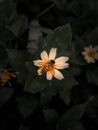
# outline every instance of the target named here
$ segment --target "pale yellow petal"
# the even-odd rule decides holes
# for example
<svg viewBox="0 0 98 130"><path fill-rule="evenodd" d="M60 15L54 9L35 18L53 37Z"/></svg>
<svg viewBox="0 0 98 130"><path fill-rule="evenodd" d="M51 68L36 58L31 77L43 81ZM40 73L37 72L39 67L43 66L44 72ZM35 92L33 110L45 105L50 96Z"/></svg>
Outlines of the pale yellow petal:
<svg viewBox="0 0 98 130"><path fill-rule="evenodd" d="M55 63L65 62L69 60L69 58L67 57L62 56L62 57L57 58L55 59Z"/></svg>
<svg viewBox="0 0 98 130"><path fill-rule="evenodd" d="M47 80L52 80L53 75L48 71L46 75Z"/></svg>
<svg viewBox="0 0 98 130"><path fill-rule="evenodd" d="M89 47L84 47L85 52L88 48Z"/></svg>
<svg viewBox="0 0 98 130"><path fill-rule="evenodd" d="M56 56L56 54L57 48L52 48L49 53L49 60L54 60Z"/></svg>
<svg viewBox="0 0 98 130"><path fill-rule="evenodd" d="M43 69L39 68L41 69L38 69L37 73L38 71L38 75L42 75L41 70Z"/></svg>
<svg viewBox="0 0 98 130"><path fill-rule="evenodd" d="M91 45L90 44L87 48L93 49L93 46Z"/></svg>
<svg viewBox="0 0 98 130"><path fill-rule="evenodd" d="M41 54L41 59L44 60L48 60L48 55L46 51L43 51Z"/></svg>
<svg viewBox="0 0 98 130"><path fill-rule="evenodd" d="M35 60L33 61L35 66L40 66L40 63L43 61L41 60Z"/></svg>
<svg viewBox="0 0 98 130"><path fill-rule="evenodd" d="M61 72L55 69L54 72L54 77L60 80L64 79L64 77Z"/></svg>
<svg viewBox="0 0 98 130"><path fill-rule="evenodd" d="M82 55L86 55L87 54L84 50L82 53Z"/></svg>
<svg viewBox="0 0 98 130"><path fill-rule="evenodd" d="M95 63L95 59L90 57L86 57L85 59L87 60L87 63Z"/></svg>
<svg viewBox="0 0 98 130"><path fill-rule="evenodd" d="M57 69L64 69L69 67L69 63L65 63L61 62L60 64L56 64L55 67Z"/></svg>

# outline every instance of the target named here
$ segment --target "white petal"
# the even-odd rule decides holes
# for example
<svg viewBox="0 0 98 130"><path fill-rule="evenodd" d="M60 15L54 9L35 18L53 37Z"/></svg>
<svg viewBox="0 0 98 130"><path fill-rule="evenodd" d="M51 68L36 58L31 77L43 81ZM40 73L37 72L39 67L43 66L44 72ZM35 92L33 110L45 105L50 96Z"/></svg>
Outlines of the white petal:
<svg viewBox="0 0 98 130"><path fill-rule="evenodd" d="M42 75L41 70L41 69L42 68L38 69L37 73L38 71L38 75Z"/></svg>
<svg viewBox="0 0 98 130"><path fill-rule="evenodd" d="M61 69L68 68L69 67L69 63L64 63L62 62L59 64L54 65L56 66L56 69Z"/></svg>
<svg viewBox="0 0 98 130"><path fill-rule="evenodd" d="M85 55L87 53L84 51L83 50L82 55Z"/></svg>
<svg viewBox="0 0 98 130"><path fill-rule="evenodd" d="M55 73L54 72L54 77L60 80L64 79L64 77L61 72L55 69L54 71Z"/></svg>
<svg viewBox="0 0 98 130"><path fill-rule="evenodd" d="M49 60L54 60L56 56L56 54L57 48L52 48L49 53Z"/></svg>
<svg viewBox="0 0 98 130"><path fill-rule="evenodd" d="M95 63L95 60L87 60L87 63Z"/></svg>
<svg viewBox="0 0 98 130"><path fill-rule="evenodd" d="M55 61L57 63L61 62L65 62L69 60L69 58L67 57L61 56L63 57L56 58Z"/></svg>
<svg viewBox="0 0 98 130"><path fill-rule="evenodd" d="M35 66L40 66L40 64L39 63L43 61L41 60L35 60L33 61Z"/></svg>
<svg viewBox="0 0 98 130"><path fill-rule="evenodd" d="M89 48L93 48L93 46L91 45L89 45Z"/></svg>
<svg viewBox="0 0 98 130"><path fill-rule="evenodd" d="M47 72L46 76L47 80L52 80L53 75L49 72Z"/></svg>
<svg viewBox="0 0 98 130"><path fill-rule="evenodd" d="M46 51L43 51L41 54L41 59L44 60L48 60L48 55Z"/></svg>

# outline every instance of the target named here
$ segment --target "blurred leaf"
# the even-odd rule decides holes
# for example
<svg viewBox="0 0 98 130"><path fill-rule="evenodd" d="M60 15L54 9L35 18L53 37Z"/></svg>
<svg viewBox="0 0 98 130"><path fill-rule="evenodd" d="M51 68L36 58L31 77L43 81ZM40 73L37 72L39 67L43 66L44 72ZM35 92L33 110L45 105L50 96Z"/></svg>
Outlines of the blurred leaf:
<svg viewBox="0 0 98 130"><path fill-rule="evenodd" d="M94 45L92 46L98 45L98 27L94 28L87 36L87 41L89 45Z"/></svg>
<svg viewBox="0 0 98 130"><path fill-rule="evenodd" d="M45 119L48 124L52 124L57 120L58 116L58 114L55 110L51 109L44 109L43 111Z"/></svg>
<svg viewBox="0 0 98 130"><path fill-rule="evenodd" d="M64 79L60 81L55 79L53 79L53 84L54 86L58 86L62 89L60 90L64 90L62 91L66 90L64 91L72 89L73 86L78 85L78 83L69 71L65 70L66 71L62 74L64 75Z"/></svg>
<svg viewBox="0 0 98 130"><path fill-rule="evenodd" d="M0 38L3 42L4 41L10 40L15 38L15 36L12 31L13 30L9 30L11 29L6 25L0 24L0 35L1 33Z"/></svg>
<svg viewBox="0 0 98 130"><path fill-rule="evenodd" d="M85 129L82 124L83 123L78 122L74 127L69 130L85 130Z"/></svg>
<svg viewBox="0 0 98 130"><path fill-rule="evenodd" d="M18 108L20 111L20 112L23 116L25 118L31 114L33 112L34 112L37 107L39 103L35 96L30 94L24 94L24 95L18 98L17 97Z"/></svg>
<svg viewBox="0 0 98 130"><path fill-rule="evenodd" d="M67 4L67 0L50 0L48 1L52 1L58 9L63 10L65 9Z"/></svg>
<svg viewBox="0 0 98 130"><path fill-rule="evenodd" d="M32 61L30 62L25 62L25 65L30 73L33 73L35 70L34 64L32 59Z"/></svg>
<svg viewBox="0 0 98 130"><path fill-rule="evenodd" d="M22 124L21 124L19 128L19 130L30 130L30 129L26 127Z"/></svg>
<svg viewBox="0 0 98 130"><path fill-rule="evenodd" d="M79 65L86 65L87 63L85 61L83 55L82 57L82 52L84 49L84 47L89 43L86 42L82 39L78 37L75 37L73 44L74 44L74 45L71 56L70 57L70 61L72 64Z"/></svg>
<svg viewBox="0 0 98 130"><path fill-rule="evenodd" d="M40 42L39 41L39 46L40 52L43 50L47 49L49 51L52 47L56 47L58 50L57 49L57 54L61 56L62 55L64 55L69 56L71 53L72 47L73 49L73 44L71 42L72 36L71 29L69 24L65 25L64 25L55 29L55 30L47 35L44 40L42 38Z"/></svg>
<svg viewBox="0 0 98 130"><path fill-rule="evenodd" d="M1 40L6 41L14 38L14 34L12 32L9 27L9 24L12 24L14 19L16 18L17 13L16 12L16 8L17 4L12 0L9 0L9 2L6 0L2 0L4 1L0 3L0 35L1 33L0 38Z"/></svg>
<svg viewBox="0 0 98 130"><path fill-rule="evenodd" d="M82 18L88 15L88 14L91 10L91 5L92 7L91 2L90 0L85 0L87 1L83 0L82 1L80 0L76 1L78 0L74 0L70 2L67 8L70 12L71 10L71 14L72 13L80 18L82 17Z"/></svg>
<svg viewBox="0 0 98 130"><path fill-rule="evenodd" d="M0 41L0 68L4 68L6 65L8 61L8 58L7 53L3 42L2 44Z"/></svg>
<svg viewBox="0 0 98 130"><path fill-rule="evenodd" d="M0 23L1 23L5 24L3 25L11 23L16 16L17 12L16 13L17 3L13 0L9 0L9 2L6 0L2 0L4 1L0 3Z"/></svg>
<svg viewBox="0 0 98 130"><path fill-rule="evenodd" d="M22 16L18 16L15 20L13 24L9 26L10 31L16 36L17 36L22 33L27 29L28 25L28 21L26 17Z"/></svg>
<svg viewBox="0 0 98 130"><path fill-rule="evenodd" d="M40 103L43 105L47 104L52 98L55 94L56 96L56 92L55 92L49 91L51 92L41 92Z"/></svg>
<svg viewBox="0 0 98 130"><path fill-rule="evenodd" d="M97 112L98 108L98 95L97 95L90 97L90 98L89 102L86 108L86 113L88 116L89 117L92 119L93 119L93 120L97 125L98 123L98 116Z"/></svg>
<svg viewBox="0 0 98 130"><path fill-rule="evenodd" d="M81 67L77 66L73 65L75 66L70 66L69 70L70 72L73 76L76 76L82 73L80 72L82 71Z"/></svg>
<svg viewBox="0 0 98 130"><path fill-rule="evenodd" d="M20 73L16 76L18 77L20 82L22 83L23 82L27 79L29 73L25 65L25 62L30 60L31 61L32 60L32 56L25 51L21 51L11 50L7 50L10 64L11 64L13 69L15 69L13 70Z"/></svg>
<svg viewBox="0 0 98 130"><path fill-rule="evenodd" d="M91 82L95 84L96 85L98 85L98 67L94 67L90 68L91 67L87 68L86 73L86 77L87 75L88 82Z"/></svg>
<svg viewBox="0 0 98 130"><path fill-rule="evenodd" d="M4 103L11 97L11 96L13 92L13 89L11 88L0 87L0 108L3 104Z"/></svg>
<svg viewBox="0 0 98 130"><path fill-rule="evenodd" d="M45 27L40 27L41 31L42 32L46 34L54 32L50 29Z"/></svg>
<svg viewBox="0 0 98 130"><path fill-rule="evenodd" d="M65 90L67 91L61 91L60 94L61 99L62 98L66 105L69 105L70 101L70 98L71 94L70 90Z"/></svg>
<svg viewBox="0 0 98 130"><path fill-rule="evenodd" d="M35 76L32 72L32 74L30 74L26 82L24 90L25 91L33 93L41 92L42 91L47 87L48 87L49 84L47 83L49 83L46 79L46 78L42 76L37 76L39 75ZM37 73L37 72L36 71L36 73Z"/></svg>
<svg viewBox="0 0 98 130"><path fill-rule="evenodd" d="M86 104L82 104L77 106L76 106L72 108L63 114L60 118L57 123L57 129L55 130L65 130L66 129L75 127L78 122L82 117L85 110Z"/></svg>
<svg viewBox="0 0 98 130"><path fill-rule="evenodd" d="M9 25L1 23L0 26L0 28L1 36L0 36L3 41L6 41L14 38L21 34L26 30L28 26L28 22L26 17L22 16L17 16L19 17L16 17L14 21L12 21L14 22Z"/></svg>
<svg viewBox="0 0 98 130"><path fill-rule="evenodd" d="M10 40L14 38L25 31L27 29L28 23L27 17L22 16L18 15L17 10L17 3L13 0L9 0L9 2L6 0L5 0L1 3L0 4L0 35L1 33L0 38L1 39L4 41Z"/></svg>
<svg viewBox="0 0 98 130"><path fill-rule="evenodd" d="M59 93L62 89L59 85L53 86L52 81L50 81L48 85L50 85L44 89L41 93L41 95L40 100L42 105L44 104L48 104L46 103L49 102L52 98L52 97L56 95L56 93Z"/></svg>

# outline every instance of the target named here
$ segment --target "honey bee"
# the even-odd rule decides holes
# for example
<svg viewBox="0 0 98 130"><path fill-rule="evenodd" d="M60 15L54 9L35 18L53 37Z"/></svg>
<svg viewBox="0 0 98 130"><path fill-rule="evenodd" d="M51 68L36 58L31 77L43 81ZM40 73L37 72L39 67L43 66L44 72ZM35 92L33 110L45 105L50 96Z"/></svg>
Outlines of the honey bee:
<svg viewBox="0 0 98 130"><path fill-rule="evenodd" d="M53 66L55 63L55 61L54 60L50 60L47 64L44 64L46 65L42 67L41 73L43 74L50 70Z"/></svg>

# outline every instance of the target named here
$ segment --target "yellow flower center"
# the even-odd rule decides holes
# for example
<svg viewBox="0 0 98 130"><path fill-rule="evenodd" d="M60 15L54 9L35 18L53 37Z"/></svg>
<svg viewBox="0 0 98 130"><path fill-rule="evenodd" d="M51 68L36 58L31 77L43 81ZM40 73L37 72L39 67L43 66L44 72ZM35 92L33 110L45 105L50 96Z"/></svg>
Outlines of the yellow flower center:
<svg viewBox="0 0 98 130"><path fill-rule="evenodd" d="M96 54L96 52L92 50L93 51L88 52L88 56L94 58L95 58Z"/></svg>
<svg viewBox="0 0 98 130"><path fill-rule="evenodd" d="M49 61L44 63L41 68L41 73L43 74L47 72L47 71L51 71L52 72L53 71L55 67L54 68L55 61L53 60L49 60Z"/></svg>

